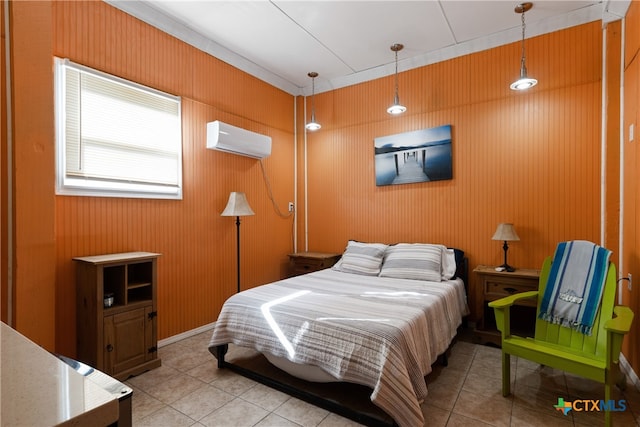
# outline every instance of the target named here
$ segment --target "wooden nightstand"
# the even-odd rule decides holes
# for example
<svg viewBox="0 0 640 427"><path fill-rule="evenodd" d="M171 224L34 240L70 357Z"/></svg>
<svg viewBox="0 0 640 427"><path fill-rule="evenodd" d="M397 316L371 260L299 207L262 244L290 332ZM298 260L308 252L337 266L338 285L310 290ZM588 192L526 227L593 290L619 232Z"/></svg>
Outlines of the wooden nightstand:
<svg viewBox="0 0 640 427"><path fill-rule="evenodd" d="M517 269L513 272L496 271L494 266L479 265L474 270L479 279L475 294L476 334L481 342L490 342L500 346L501 340L500 334L495 325L495 317L492 309L488 307L487 303L512 294L538 289L540 271L531 269ZM532 337L535 325L535 316L537 304L537 299L528 299L511 308L511 328L514 333Z"/></svg>
<svg viewBox="0 0 640 427"><path fill-rule="evenodd" d="M288 255L290 259L288 277L291 277L312 272L331 267L340 259L341 255L342 254L313 252L296 252Z"/></svg>

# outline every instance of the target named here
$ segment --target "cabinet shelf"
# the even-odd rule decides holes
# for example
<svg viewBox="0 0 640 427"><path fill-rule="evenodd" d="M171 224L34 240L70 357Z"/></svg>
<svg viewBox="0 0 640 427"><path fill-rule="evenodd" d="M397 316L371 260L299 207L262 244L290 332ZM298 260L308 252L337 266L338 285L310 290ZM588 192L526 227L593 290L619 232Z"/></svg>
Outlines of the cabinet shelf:
<svg viewBox="0 0 640 427"><path fill-rule="evenodd" d="M136 301L130 302L126 305L115 305L108 308L104 308L103 313L105 317L117 314L139 308L148 306L152 302L148 300L142 300L140 301Z"/></svg>
<svg viewBox="0 0 640 427"><path fill-rule="evenodd" d="M77 318L77 356L79 360L104 372L120 380L125 380L129 377L159 366L161 362L157 356L156 265L160 254L145 252L122 253L75 258L77 270L76 296ZM113 297L113 305L104 307L106 294Z"/></svg>
<svg viewBox="0 0 640 427"><path fill-rule="evenodd" d="M128 290L151 286L153 284L150 282L142 282L140 283L131 283L127 285Z"/></svg>

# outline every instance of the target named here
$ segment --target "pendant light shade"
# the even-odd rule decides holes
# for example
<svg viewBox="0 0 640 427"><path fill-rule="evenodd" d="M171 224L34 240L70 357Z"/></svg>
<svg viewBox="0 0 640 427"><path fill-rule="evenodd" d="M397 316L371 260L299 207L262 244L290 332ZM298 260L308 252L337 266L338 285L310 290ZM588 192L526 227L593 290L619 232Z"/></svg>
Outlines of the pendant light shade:
<svg viewBox="0 0 640 427"><path fill-rule="evenodd" d="M398 86L398 51L402 50L404 46L402 44L396 43L389 48L395 53L395 88L394 103L387 110L388 113L394 115L402 114L406 111L406 107L399 103Z"/></svg>
<svg viewBox="0 0 640 427"><path fill-rule="evenodd" d="M536 79L527 76L525 53L525 12L532 8L533 4L529 2L518 4L514 10L517 13L521 14L522 28L522 49L520 73L520 78L511 84L510 87L513 90L524 90L533 87L538 83Z"/></svg>
<svg viewBox="0 0 640 427"><path fill-rule="evenodd" d="M316 121L315 114L315 105L314 101L315 95L315 79L319 74L316 72L309 72L308 75L312 80L312 87L311 110L311 120L305 126L306 129L310 131L315 131L320 129L321 125Z"/></svg>

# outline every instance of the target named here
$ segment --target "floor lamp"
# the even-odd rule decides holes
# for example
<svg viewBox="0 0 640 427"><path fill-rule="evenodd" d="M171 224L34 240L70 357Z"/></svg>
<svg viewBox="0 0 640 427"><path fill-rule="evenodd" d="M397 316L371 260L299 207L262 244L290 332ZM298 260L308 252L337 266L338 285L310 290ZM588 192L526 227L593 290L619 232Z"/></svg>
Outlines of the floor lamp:
<svg viewBox="0 0 640 427"><path fill-rule="evenodd" d="M236 216L237 236L237 291L239 294L240 290L240 216L249 216L255 214L249 205L244 192L231 192L226 206L224 210L221 214L221 216Z"/></svg>

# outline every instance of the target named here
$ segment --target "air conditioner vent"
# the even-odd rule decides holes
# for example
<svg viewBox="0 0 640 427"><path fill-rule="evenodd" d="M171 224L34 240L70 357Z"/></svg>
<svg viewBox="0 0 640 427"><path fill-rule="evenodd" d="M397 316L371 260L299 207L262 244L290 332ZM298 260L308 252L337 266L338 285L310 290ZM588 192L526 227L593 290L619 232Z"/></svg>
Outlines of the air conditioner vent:
<svg viewBox="0 0 640 427"><path fill-rule="evenodd" d="M271 154L271 137L260 134L217 121L207 123L207 148L260 159L267 157Z"/></svg>

